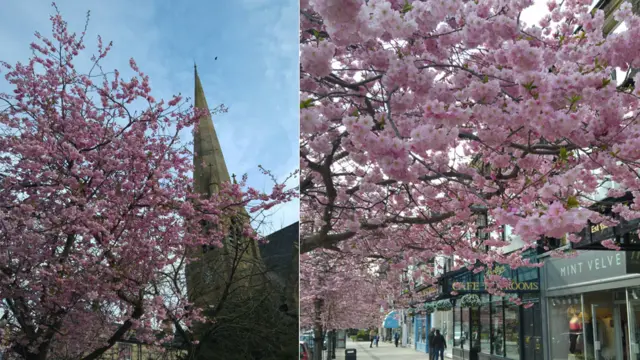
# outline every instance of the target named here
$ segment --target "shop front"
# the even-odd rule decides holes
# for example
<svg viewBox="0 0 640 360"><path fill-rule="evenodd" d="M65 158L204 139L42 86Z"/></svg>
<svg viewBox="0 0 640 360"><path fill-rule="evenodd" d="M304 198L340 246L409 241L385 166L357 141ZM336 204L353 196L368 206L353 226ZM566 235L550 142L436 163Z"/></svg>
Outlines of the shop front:
<svg viewBox="0 0 640 360"><path fill-rule="evenodd" d="M401 310L394 310L386 315L382 323L380 334L382 340L392 340L395 333L401 331L401 318L403 314Z"/></svg>
<svg viewBox="0 0 640 360"><path fill-rule="evenodd" d="M416 314L414 318L413 336L412 338L414 342L414 349L418 351L427 353L429 351L428 340L427 340L430 329L435 326L433 313L426 310L423 306L424 303L439 295L437 287L430 286L422 289L417 292L418 296L421 300L416 303L417 308L415 310Z"/></svg>
<svg viewBox="0 0 640 360"><path fill-rule="evenodd" d="M447 299L441 300L435 303L441 306L443 302L449 302L449 307L440 308L436 308L436 311L432 315L433 322L432 323L432 327L439 330L444 337L446 342L448 346L445 350L445 357L452 357L453 339L454 338L453 331L453 310L451 306L451 302Z"/></svg>
<svg viewBox="0 0 640 360"><path fill-rule="evenodd" d="M419 311L414 318L414 324L413 339L415 346L415 350L422 352L428 352L429 350L427 338L428 333L431 327L431 315L423 311Z"/></svg>
<svg viewBox="0 0 640 360"><path fill-rule="evenodd" d="M545 262L542 273L545 280L544 296L546 300L546 314L548 347L548 359L559 360L640 360L640 252L628 252L587 250L577 252L577 257L549 259Z"/></svg>
<svg viewBox="0 0 640 360"><path fill-rule="evenodd" d="M511 286L505 290L507 296L494 296L484 290L484 273L475 274L469 271L450 279L448 286L458 294L452 300L453 341L448 343L452 350L452 358L457 359L477 359L481 360L496 359L533 360L543 359L542 333L542 321L539 288L539 268L522 268L514 270L503 266L496 266L493 271L499 271L502 276L512 280ZM513 301L518 297L524 305L518 305Z"/></svg>

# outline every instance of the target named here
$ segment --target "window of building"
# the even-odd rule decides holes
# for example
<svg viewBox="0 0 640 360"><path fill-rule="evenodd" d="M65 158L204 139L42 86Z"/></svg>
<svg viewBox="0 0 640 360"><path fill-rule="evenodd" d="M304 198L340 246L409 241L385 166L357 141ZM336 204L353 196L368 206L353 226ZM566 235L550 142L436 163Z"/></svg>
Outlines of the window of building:
<svg viewBox="0 0 640 360"><path fill-rule="evenodd" d="M461 319L461 309L458 307L454 307L453 310L454 331L453 338L453 346L457 347L461 345L462 336Z"/></svg>
<svg viewBox="0 0 640 360"><path fill-rule="evenodd" d="M505 343L504 338L504 302L502 298L494 296L491 299L491 328L492 346L491 353L500 356L504 356L504 347Z"/></svg>
<svg viewBox="0 0 640 360"><path fill-rule="evenodd" d="M532 296L525 296L522 302L534 304L530 307L523 307L522 310L522 322L521 320L523 343L523 350L522 355L525 360L533 359L540 359L544 357L542 350L542 337L541 308L539 298Z"/></svg>
<svg viewBox="0 0 640 360"><path fill-rule="evenodd" d="M581 301L579 297L570 297L568 298L551 298L548 302L549 325L550 350L552 359L568 358L572 355L578 355L583 353L584 347L582 341L584 337L582 328L583 326L581 317L582 311Z"/></svg>
<svg viewBox="0 0 640 360"><path fill-rule="evenodd" d="M132 345L127 343L119 343L118 346L118 359L125 360L131 360L132 356Z"/></svg>
<svg viewBox="0 0 640 360"><path fill-rule="evenodd" d="M490 295L481 295L482 305L478 311L480 327L479 332L480 336L480 351L486 353L491 353L491 318L490 299Z"/></svg>
<svg viewBox="0 0 640 360"><path fill-rule="evenodd" d="M447 346L445 350L445 356L452 357L453 339L453 335L454 331L453 330L454 325L453 324L453 312L448 310L445 314L446 319L441 328L442 332L445 337Z"/></svg>
<svg viewBox="0 0 640 360"><path fill-rule="evenodd" d="M471 333L470 332L470 323L469 321L470 313L468 308L462 308L461 311L461 329L462 335L461 333L462 341L462 347L465 349L469 349L469 342Z"/></svg>
<svg viewBox="0 0 640 360"><path fill-rule="evenodd" d="M426 315L421 315L420 318L421 322L420 333L420 339L422 343L426 343L427 333L427 319Z"/></svg>
<svg viewBox="0 0 640 360"><path fill-rule="evenodd" d="M470 320L470 338L469 347L477 351L481 351L481 334L480 313L481 307L476 308L469 308Z"/></svg>
<svg viewBox="0 0 640 360"><path fill-rule="evenodd" d="M415 339L416 343L419 343L424 344L426 341L426 319L425 315L420 314L416 314L414 318L415 326L416 324L415 331L416 329Z"/></svg>
<svg viewBox="0 0 640 360"><path fill-rule="evenodd" d="M509 300L505 301L504 314L505 338L505 349L506 357L515 360L520 360L519 350L520 330L520 324L519 313L520 307Z"/></svg>

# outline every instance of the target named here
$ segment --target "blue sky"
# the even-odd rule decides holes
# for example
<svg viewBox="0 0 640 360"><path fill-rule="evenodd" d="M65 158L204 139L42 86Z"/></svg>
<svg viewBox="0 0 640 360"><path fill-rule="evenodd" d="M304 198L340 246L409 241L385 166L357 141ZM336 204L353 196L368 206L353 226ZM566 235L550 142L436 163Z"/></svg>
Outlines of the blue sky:
<svg viewBox="0 0 640 360"><path fill-rule="evenodd" d="M258 172L258 164L268 168L281 179L299 167L298 22L298 0L175 1L161 0L117 0L84 2L69 0L55 1L71 30L80 33L84 27L86 10L92 11L86 40L87 50L94 51L97 34L101 35L104 41L114 41L113 49L104 64L105 70L120 69L126 76L129 58L134 57L140 69L150 75L154 98L167 98L178 93L193 97L193 62L198 63L198 70L210 107L224 102L230 112L213 118L229 171L238 175L248 173L250 185L262 190L270 189L271 181ZM12 63L26 61L30 54L29 43L35 40L35 30L49 36L51 29L49 15L54 13L49 1L40 0L6 1L0 14L0 35L3 45L0 49L0 59ZM299 202L277 207L261 233L270 233L298 220ZM8 91L3 78L0 82L0 91Z"/></svg>

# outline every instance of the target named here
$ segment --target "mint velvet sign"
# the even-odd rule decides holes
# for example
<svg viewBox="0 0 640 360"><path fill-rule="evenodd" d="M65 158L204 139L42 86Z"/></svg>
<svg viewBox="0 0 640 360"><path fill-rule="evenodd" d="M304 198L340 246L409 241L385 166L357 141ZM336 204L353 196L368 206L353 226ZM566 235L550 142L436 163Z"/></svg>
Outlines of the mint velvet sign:
<svg viewBox="0 0 640 360"><path fill-rule="evenodd" d="M602 251L578 251L578 256L564 259L549 259L545 261L547 288L561 287L585 282L622 276L628 274L640 273L640 253L636 252Z"/></svg>

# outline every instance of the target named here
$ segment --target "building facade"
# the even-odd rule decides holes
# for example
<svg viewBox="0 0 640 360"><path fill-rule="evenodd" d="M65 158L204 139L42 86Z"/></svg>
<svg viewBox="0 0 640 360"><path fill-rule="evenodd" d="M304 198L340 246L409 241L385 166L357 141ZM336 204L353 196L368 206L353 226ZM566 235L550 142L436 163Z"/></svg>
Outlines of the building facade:
<svg viewBox="0 0 640 360"><path fill-rule="evenodd" d="M504 358L518 360L528 360L541 359L543 346L542 335L542 321L540 307L540 290L539 272L537 268L522 268L514 270L503 266L501 275L512 280L512 285L506 292L507 296L493 296L484 289L484 273L475 273L467 271L449 278L444 290L455 291L459 294L451 298L452 303L453 335L452 347L454 359L468 359L471 352L477 352L480 359ZM478 296L481 305L477 307L467 307L462 300L467 294ZM519 298L527 307L516 304L512 298Z"/></svg>
<svg viewBox="0 0 640 360"><path fill-rule="evenodd" d="M546 359L640 359L640 252L630 251L611 251L585 250L570 258L546 259L542 272L546 285L543 290L544 306L545 337L548 342Z"/></svg>
<svg viewBox="0 0 640 360"><path fill-rule="evenodd" d="M276 288L282 292L283 306L287 308L284 312L297 319L298 315L299 301L299 252L298 248L299 240L299 221L270 234L266 237L269 242L258 244L260 253L265 265L266 276Z"/></svg>
<svg viewBox="0 0 640 360"><path fill-rule="evenodd" d="M424 310L420 311L417 311L412 318L413 326L411 326L412 332L410 337L413 342L413 348L418 351L427 353L430 350L428 344L427 337L430 330L432 326L432 314L428 314Z"/></svg>
<svg viewBox="0 0 640 360"><path fill-rule="evenodd" d="M440 277L437 285L426 289L419 293L429 305L423 306L433 312L422 319L417 317L415 329L419 332L416 337L416 351L428 351L426 336L431 327L439 329L447 342L448 355L454 359L473 359L477 355L478 359L542 360L544 356L542 307L540 292L541 285L538 268L521 268L514 270L505 266L494 266L493 273L512 280L511 286L505 292L505 296L491 295L485 288L483 272L476 273L465 268L459 270L448 272ZM526 255L533 260L538 255L534 252L530 252ZM475 305L469 306L468 299L475 299ZM518 305L514 298L520 299L524 305ZM425 332L425 341L421 340L423 328Z"/></svg>
<svg viewBox="0 0 640 360"><path fill-rule="evenodd" d="M113 347L100 357L100 360L178 360L183 359L187 352L183 350L167 348L142 343L134 341L122 341L116 343Z"/></svg>

